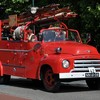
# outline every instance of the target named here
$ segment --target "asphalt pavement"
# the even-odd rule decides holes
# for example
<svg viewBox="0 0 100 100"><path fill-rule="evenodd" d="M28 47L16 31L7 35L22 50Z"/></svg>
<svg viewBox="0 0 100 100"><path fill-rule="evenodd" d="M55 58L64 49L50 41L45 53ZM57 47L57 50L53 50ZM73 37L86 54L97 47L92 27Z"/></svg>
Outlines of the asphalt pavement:
<svg viewBox="0 0 100 100"><path fill-rule="evenodd" d="M40 83L34 84L29 80L14 77L14 79L13 77L8 85L0 84L0 100L100 100L100 90L89 90L89 89L86 84L85 81L77 81L69 83L62 83L61 87L59 91L60 92L54 93L50 93L45 91L42 84Z"/></svg>

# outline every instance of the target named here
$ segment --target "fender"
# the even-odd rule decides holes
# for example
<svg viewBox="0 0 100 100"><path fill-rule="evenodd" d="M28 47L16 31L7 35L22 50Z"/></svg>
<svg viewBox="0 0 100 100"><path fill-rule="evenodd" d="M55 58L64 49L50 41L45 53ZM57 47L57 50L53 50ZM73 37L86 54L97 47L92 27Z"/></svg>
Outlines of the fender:
<svg viewBox="0 0 100 100"><path fill-rule="evenodd" d="M1 61L0 62L0 76L3 76L3 67Z"/></svg>
<svg viewBox="0 0 100 100"><path fill-rule="evenodd" d="M59 71L59 67L56 66L60 66L61 62L60 64L60 59L52 56L48 56L48 57L45 58L45 57L40 60L40 62L38 70L38 79L40 79L40 72L41 68L43 65L47 65L51 67L54 73L58 73Z"/></svg>

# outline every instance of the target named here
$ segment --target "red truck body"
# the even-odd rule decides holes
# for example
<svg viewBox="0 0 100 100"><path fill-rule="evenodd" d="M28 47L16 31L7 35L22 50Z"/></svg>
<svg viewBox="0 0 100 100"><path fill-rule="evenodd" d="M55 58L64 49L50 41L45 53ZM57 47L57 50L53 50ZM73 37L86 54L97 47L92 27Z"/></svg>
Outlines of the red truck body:
<svg viewBox="0 0 100 100"><path fill-rule="evenodd" d="M61 27L44 28L40 29L39 34L38 32L38 37L37 41L32 42L27 40L27 32L25 28L24 31L24 37L22 40L18 41L11 39L7 40L3 40L2 34L0 39L0 62L1 60L0 67L0 74L3 79L4 77L4 82L8 82L10 78L11 74L13 76L17 76L32 79L37 79L43 81L44 86L47 91L53 91L53 92L58 90L60 86L60 82L65 81L72 80L77 80L82 79L86 80L88 86L92 89L98 89L100 85L100 55L97 50L96 48L86 44L83 44L79 34L77 30L72 29L68 29L68 28L64 23L60 22ZM45 22L43 21L47 20L51 21L51 17L43 20L43 18L40 19L36 17L34 21L28 22L26 23L26 27L27 27L31 24L35 25L35 23L40 23L40 21ZM69 16L72 17L77 15L70 13L69 15L68 13L71 11L67 10L67 14L64 18L69 18ZM55 37L57 36L60 37L60 31L64 32L63 36L64 37L59 39ZM60 18L57 14L57 16L52 18L55 20L59 20L62 19L62 16ZM0 34L3 32L2 25L2 20L0 23L0 29L1 33ZM42 9L46 14L45 13L45 17L47 14L49 15L52 13L47 13L47 10L46 12ZM39 11L38 11L37 15L38 15ZM52 7L56 8L55 6ZM40 11L42 14L41 10L41 8ZM65 8L64 11L66 11Z"/></svg>

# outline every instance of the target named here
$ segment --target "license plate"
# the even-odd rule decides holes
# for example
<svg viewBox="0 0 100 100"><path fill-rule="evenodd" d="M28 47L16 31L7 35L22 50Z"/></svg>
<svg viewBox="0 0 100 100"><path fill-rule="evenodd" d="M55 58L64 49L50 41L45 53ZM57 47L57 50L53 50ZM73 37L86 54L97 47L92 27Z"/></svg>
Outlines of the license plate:
<svg viewBox="0 0 100 100"><path fill-rule="evenodd" d="M85 73L85 77L88 78L94 78L99 77L99 73Z"/></svg>

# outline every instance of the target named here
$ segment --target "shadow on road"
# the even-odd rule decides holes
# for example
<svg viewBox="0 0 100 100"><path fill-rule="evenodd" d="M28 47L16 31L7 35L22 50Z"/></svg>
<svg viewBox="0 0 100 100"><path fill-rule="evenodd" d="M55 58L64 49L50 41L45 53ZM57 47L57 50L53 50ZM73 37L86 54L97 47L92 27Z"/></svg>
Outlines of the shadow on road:
<svg viewBox="0 0 100 100"><path fill-rule="evenodd" d="M31 81L33 80L28 79L18 78L12 78L9 83L9 84L6 85L17 87L26 88L36 90L46 91L45 90L43 86L42 82L41 82L37 80ZM65 83L61 83L61 86L59 92L56 93L69 92L77 92L90 91L84 81L79 81L77 82Z"/></svg>
<svg viewBox="0 0 100 100"><path fill-rule="evenodd" d="M74 84L74 82L63 84L61 84L60 91L59 90L60 94L62 92L77 92L90 91L86 84L85 83L84 81L84 85L83 83L82 85L83 81L80 81L76 82ZM79 82L79 83L78 84L78 82Z"/></svg>

